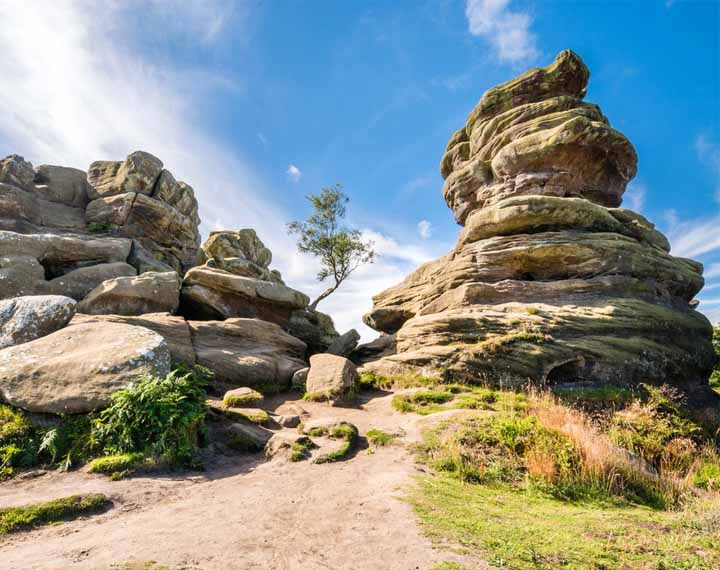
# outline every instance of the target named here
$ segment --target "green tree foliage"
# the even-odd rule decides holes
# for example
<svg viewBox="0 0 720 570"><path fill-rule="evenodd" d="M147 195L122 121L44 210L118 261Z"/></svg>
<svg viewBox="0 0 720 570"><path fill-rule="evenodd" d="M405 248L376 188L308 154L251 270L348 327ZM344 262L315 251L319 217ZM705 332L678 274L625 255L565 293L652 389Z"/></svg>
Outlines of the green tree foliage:
<svg viewBox="0 0 720 570"><path fill-rule="evenodd" d="M298 235L298 250L303 253L309 253L319 258L322 268L316 277L322 282L331 277L334 283L308 306L313 311L320 302L334 292L360 265L373 262L375 255L372 242L363 241L359 230L348 228L342 225L349 199L343 191L341 185L337 184L335 186L323 188L319 194L311 194L306 197L313 206L313 213L304 221L294 221L288 224L288 233Z"/></svg>

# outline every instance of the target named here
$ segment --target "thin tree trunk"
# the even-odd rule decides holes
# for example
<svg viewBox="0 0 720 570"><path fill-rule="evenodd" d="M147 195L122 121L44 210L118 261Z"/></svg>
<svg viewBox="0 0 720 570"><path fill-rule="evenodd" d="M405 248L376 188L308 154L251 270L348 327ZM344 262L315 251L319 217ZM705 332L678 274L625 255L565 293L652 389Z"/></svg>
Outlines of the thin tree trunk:
<svg viewBox="0 0 720 570"><path fill-rule="evenodd" d="M335 291L339 286L341 282L337 282L334 286L328 289L318 296L319 297L308 306L308 310L312 311L316 311L317 305Z"/></svg>

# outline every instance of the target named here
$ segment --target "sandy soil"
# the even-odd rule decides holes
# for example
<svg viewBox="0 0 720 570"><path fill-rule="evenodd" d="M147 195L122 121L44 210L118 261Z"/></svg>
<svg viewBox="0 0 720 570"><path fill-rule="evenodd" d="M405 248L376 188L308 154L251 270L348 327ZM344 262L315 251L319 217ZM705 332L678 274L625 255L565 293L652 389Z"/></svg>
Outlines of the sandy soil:
<svg viewBox="0 0 720 570"><path fill-rule="evenodd" d="M280 457L268 462L258 455L241 455L216 461L202 474L136 477L117 482L81 472L50 473L35 479L0 484L0 506L21 505L79 493L103 492L114 501L113 509L99 515L0 539L0 569L9 570L107 569L111 564L153 560L166 565L184 565L203 570L431 570L440 561L455 561L472 570L488 567L480 561L465 559L446 550L436 550L421 533L411 508L401 499L419 470L405 446L419 438L419 417L395 413L390 406L391 393L366 399L359 408L340 408L318 403L269 401L267 407L281 412L290 404L299 404L314 418L337 416L355 423L363 434L371 427L404 434L401 444L381 449L371 455L361 448L350 460L332 464L290 463Z"/></svg>

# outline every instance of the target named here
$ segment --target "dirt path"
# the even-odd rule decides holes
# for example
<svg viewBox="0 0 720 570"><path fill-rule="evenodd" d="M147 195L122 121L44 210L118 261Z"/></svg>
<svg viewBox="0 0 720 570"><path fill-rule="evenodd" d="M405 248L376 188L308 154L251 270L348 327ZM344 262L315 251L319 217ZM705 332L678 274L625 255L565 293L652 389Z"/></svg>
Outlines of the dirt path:
<svg viewBox="0 0 720 570"><path fill-rule="evenodd" d="M249 455L214 465L202 475L175 477L137 477L117 482L80 472L49 474L33 480L11 482L0 485L0 506L27 504L78 493L103 492L113 499L115 506L105 514L0 539L0 569L9 570L105 569L113 563L154 560L167 565L186 565L203 570L430 570L441 561L456 561L473 570L486 566L434 548L421 534L411 508L400 499L418 469L404 445L419 438L418 417L394 412L390 406L391 394L367 400L360 409L330 407L324 404L300 403L314 418L337 416L355 423L363 434L371 428L405 432L402 444L381 449L372 455L361 451L348 461L332 464L290 463L283 459L268 461Z"/></svg>

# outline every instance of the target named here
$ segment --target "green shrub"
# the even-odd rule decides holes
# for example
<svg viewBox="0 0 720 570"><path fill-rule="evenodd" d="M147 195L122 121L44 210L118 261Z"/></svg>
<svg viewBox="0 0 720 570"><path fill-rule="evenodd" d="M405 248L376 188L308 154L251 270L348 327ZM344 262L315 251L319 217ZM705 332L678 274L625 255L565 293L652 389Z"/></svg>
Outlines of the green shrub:
<svg viewBox="0 0 720 570"><path fill-rule="evenodd" d="M93 438L105 454L143 453L171 464L189 464L203 435L204 421L207 413L205 388L210 374L206 370L198 368L189 371L181 367L164 378L147 376L139 378L126 388L113 394L110 406L101 412L92 422Z"/></svg>
<svg viewBox="0 0 720 570"><path fill-rule="evenodd" d="M73 496L35 505L0 509L0 536L22 530L28 530L41 525L59 521L72 519L83 515L97 512L107 507L110 503L106 496L101 494L93 494L85 496Z"/></svg>

